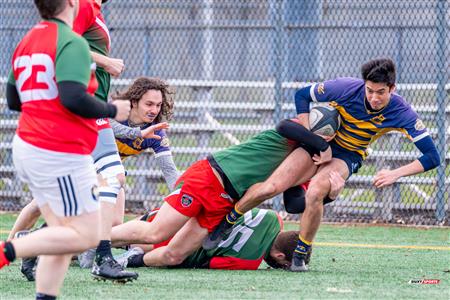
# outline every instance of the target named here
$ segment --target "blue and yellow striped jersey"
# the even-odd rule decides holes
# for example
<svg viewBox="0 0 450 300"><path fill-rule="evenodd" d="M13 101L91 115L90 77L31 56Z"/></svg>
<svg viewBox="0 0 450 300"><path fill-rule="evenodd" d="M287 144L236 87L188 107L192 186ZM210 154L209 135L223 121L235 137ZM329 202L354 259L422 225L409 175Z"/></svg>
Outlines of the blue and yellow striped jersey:
<svg viewBox="0 0 450 300"><path fill-rule="evenodd" d="M355 78L338 78L338 79L317 83L311 86L310 91L311 98L316 102L328 102L338 110L342 118L341 125L335 137L335 142L343 148L360 154L365 159L367 155L367 149L370 144L382 135L393 130L401 132L414 142L416 142L429 135L425 126L416 113L406 101L398 94L392 94L390 101L387 106L381 110L376 112L370 111L367 107L367 103L365 97L365 85L363 80Z"/></svg>
<svg viewBox="0 0 450 300"><path fill-rule="evenodd" d="M160 140L154 139L150 139L138 138L134 139L124 138L116 138L116 143L118 148L119 154L122 160L130 156L137 155L143 151L149 148L153 150L156 156L165 155L171 155L169 144L169 140L164 130L158 130L154 133L162 138ZM140 128L143 129L155 124L146 124L145 126ZM121 123L129 127L128 121L122 122Z"/></svg>

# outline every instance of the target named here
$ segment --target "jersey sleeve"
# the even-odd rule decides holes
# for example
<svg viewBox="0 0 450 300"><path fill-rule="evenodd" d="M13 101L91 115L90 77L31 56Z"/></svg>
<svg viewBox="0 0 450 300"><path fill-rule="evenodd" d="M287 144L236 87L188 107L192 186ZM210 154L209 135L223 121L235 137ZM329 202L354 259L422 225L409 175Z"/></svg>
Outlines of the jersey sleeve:
<svg viewBox="0 0 450 300"><path fill-rule="evenodd" d="M212 269L238 270L257 270L260 265L263 259L263 257L253 260L234 257L213 257L210 261L209 268Z"/></svg>
<svg viewBox="0 0 450 300"><path fill-rule="evenodd" d="M341 100L347 99L347 95L353 92L357 87L361 85L362 80L354 78L337 78L337 79L325 81L320 83L316 83L311 86L310 91L310 95L314 103L315 102L329 102L334 101L338 102Z"/></svg>
<svg viewBox="0 0 450 300"><path fill-rule="evenodd" d="M398 130L399 131L406 135L409 139L415 143L421 140L429 135L429 134L425 125L416 112L411 108L409 108L396 116L398 116L399 127Z"/></svg>
<svg viewBox="0 0 450 300"><path fill-rule="evenodd" d="M86 86L88 86L91 74L91 67L93 67L92 61L87 42L82 37L77 37L70 40L67 44L63 46L58 54L56 61L56 82L67 81L72 81L80 83Z"/></svg>
<svg viewBox="0 0 450 300"><path fill-rule="evenodd" d="M73 26L73 31L79 34L79 35L83 35L87 30L95 21L95 13L93 4L91 0L80 0L79 3L79 11L77 16L74 21Z"/></svg>
<svg viewBox="0 0 450 300"><path fill-rule="evenodd" d="M145 148L152 148L155 153L155 157L161 156L164 155L171 155L170 148L170 144L169 139L166 134L165 130L158 130L154 133L162 138L160 140L154 139L147 139L145 140L146 146Z"/></svg>
<svg viewBox="0 0 450 300"><path fill-rule="evenodd" d="M10 85L15 85L15 80L14 75L12 70L10 70L8 77L8 83L12 84Z"/></svg>

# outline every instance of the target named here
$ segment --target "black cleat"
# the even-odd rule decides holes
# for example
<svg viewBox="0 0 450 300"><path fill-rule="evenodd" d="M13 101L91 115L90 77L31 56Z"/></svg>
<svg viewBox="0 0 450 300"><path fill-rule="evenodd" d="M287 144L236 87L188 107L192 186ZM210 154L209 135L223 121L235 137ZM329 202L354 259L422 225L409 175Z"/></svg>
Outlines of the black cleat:
<svg viewBox="0 0 450 300"><path fill-rule="evenodd" d="M32 257L28 258L23 258L21 262L21 266L20 270L23 275L25 276L28 281L35 281L35 272L38 258L36 257Z"/></svg>
<svg viewBox="0 0 450 300"><path fill-rule="evenodd" d="M203 241L202 245L203 249L208 250L210 250L216 248L222 240L225 237L231 233L233 224L228 223L224 218L214 231L207 236Z"/></svg>
<svg viewBox="0 0 450 300"><path fill-rule="evenodd" d="M107 280L120 283L124 283L138 279L138 274L134 272L127 271L110 256L105 256L102 260L99 266L95 260L94 262L91 273L95 279L100 280L106 281Z"/></svg>
<svg viewBox="0 0 450 300"><path fill-rule="evenodd" d="M304 272L308 271L308 268L306 264L306 255L302 255L300 254L294 253L292 260L291 266L290 267L290 271L295 272Z"/></svg>

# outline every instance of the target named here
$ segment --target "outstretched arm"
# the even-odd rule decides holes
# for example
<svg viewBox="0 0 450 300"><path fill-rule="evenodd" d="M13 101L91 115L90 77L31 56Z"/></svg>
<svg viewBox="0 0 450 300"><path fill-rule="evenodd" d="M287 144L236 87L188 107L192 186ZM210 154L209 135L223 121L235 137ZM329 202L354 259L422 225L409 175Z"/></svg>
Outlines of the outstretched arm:
<svg viewBox="0 0 450 300"><path fill-rule="evenodd" d="M374 185L378 188L390 185L396 182L399 178L412 175L421 173L435 168L440 165L440 157L434 144L431 138L428 136L415 143L416 147L421 151L423 155L418 159L408 164L398 168L391 170L384 169L379 171L376 175L374 181Z"/></svg>

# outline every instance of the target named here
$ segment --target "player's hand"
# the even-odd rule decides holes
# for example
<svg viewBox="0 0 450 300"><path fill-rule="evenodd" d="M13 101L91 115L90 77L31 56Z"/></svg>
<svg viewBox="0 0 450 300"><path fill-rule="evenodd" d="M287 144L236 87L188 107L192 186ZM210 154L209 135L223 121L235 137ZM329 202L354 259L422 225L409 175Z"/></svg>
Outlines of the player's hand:
<svg viewBox="0 0 450 300"><path fill-rule="evenodd" d="M112 104L117 108L116 116L113 118L117 121L121 122L127 120L130 113L131 108L131 104L129 100L116 100L111 103Z"/></svg>
<svg viewBox="0 0 450 300"><path fill-rule="evenodd" d="M112 76L117 77L124 71L125 67L124 62L122 59L114 58L108 58L108 63L104 66L105 71L112 75Z"/></svg>
<svg viewBox="0 0 450 300"><path fill-rule="evenodd" d="M141 131L142 138L149 139L153 139L160 140L161 138L161 136L155 134L155 131L163 129L167 129L169 128L169 124L166 122L162 122L148 127L142 130Z"/></svg>
<svg viewBox="0 0 450 300"><path fill-rule="evenodd" d="M314 156L312 158L315 165L320 165L328 162L331 161L332 157L332 151L330 145L325 151L321 152L320 151L320 155L314 154Z"/></svg>
<svg viewBox="0 0 450 300"><path fill-rule="evenodd" d="M345 185L345 179L336 171L331 171L329 175L330 187L330 191L328 197L331 199L335 200L340 193L343 189Z"/></svg>
<svg viewBox="0 0 450 300"><path fill-rule="evenodd" d="M394 170L383 169L376 173L373 183L377 188L385 187L394 183L398 180L399 177Z"/></svg>

